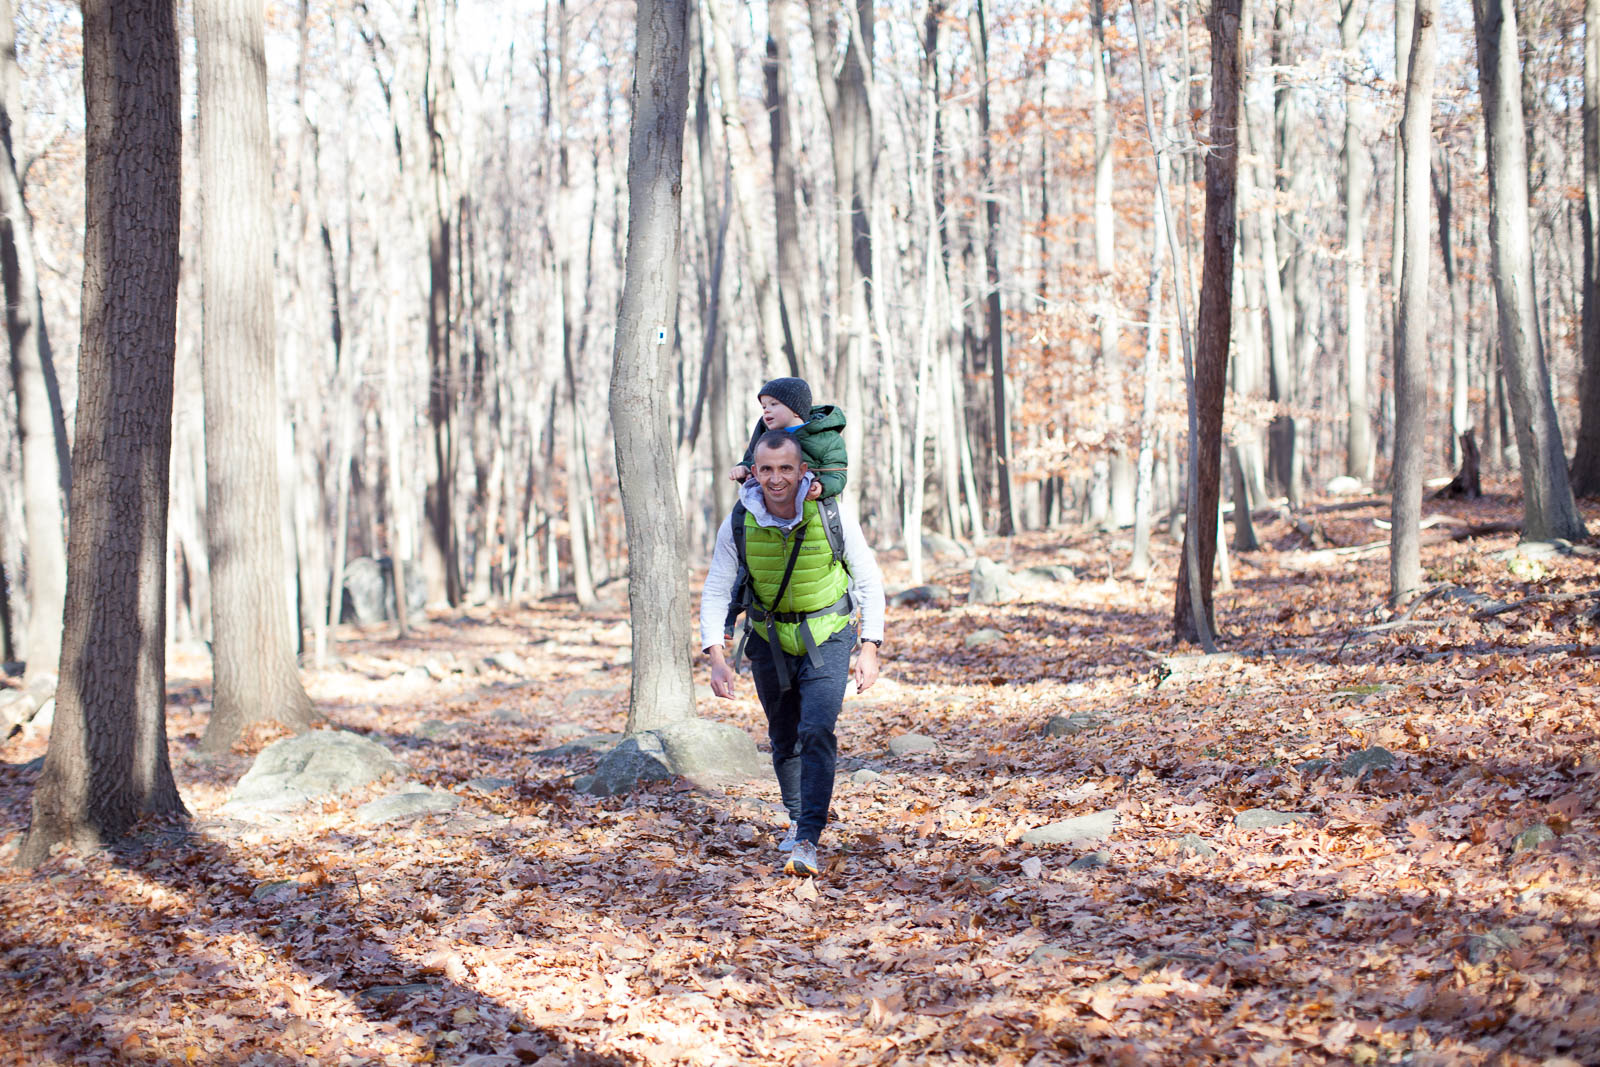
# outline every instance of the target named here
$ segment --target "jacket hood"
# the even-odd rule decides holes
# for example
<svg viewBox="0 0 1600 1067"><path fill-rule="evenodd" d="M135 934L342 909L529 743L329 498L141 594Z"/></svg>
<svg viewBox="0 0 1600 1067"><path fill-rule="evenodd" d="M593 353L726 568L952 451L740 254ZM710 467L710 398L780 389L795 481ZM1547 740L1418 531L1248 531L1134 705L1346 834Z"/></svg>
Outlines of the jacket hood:
<svg viewBox="0 0 1600 1067"><path fill-rule="evenodd" d="M805 495L815 475L809 472L801 480L797 498L800 504L794 519L783 519L774 516L768 511L760 484L753 476L745 481L740 491L740 499L749 513L755 516L759 525L789 529L803 519Z"/></svg>
<svg viewBox="0 0 1600 1067"><path fill-rule="evenodd" d="M815 405L811 410L811 414L804 424L804 430L808 433L827 431L842 430L846 424L844 412L838 407L834 405Z"/></svg>

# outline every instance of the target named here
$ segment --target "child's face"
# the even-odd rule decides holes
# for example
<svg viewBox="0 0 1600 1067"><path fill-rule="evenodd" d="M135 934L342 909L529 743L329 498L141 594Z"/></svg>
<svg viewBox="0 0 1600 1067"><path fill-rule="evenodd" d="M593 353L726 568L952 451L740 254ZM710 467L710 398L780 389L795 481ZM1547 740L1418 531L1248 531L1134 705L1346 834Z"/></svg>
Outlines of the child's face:
<svg viewBox="0 0 1600 1067"><path fill-rule="evenodd" d="M758 398L763 410L762 420L767 429L783 429L804 423L804 419L788 407L770 396L763 395Z"/></svg>

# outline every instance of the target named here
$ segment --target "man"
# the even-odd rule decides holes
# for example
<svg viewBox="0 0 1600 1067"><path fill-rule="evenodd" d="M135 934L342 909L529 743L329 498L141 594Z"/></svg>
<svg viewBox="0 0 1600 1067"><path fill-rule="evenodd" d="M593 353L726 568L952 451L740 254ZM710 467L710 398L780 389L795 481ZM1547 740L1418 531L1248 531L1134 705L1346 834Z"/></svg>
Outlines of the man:
<svg viewBox="0 0 1600 1067"><path fill-rule="evenodd" d="M853 673L858 693L866 691L878 677L884 614L883 584L874 556L853 516L838 515L841 550L833 548L819 501L805 499L813 476L793 435L780 430L766 432L755 445L753 475L741 489L740 504L720 528L701 599L701 644L710 661L713 693L731 699L737 673L724 654L724 627L741 563L748 568L746 650L758 697L766 714L774 768L791 825L779 849L787 852L786 873L812 877L819 872L817 846L827 819L834 781L837 747L835 728L850 671L850 656L858 637L853 608L860 606L860 653ZM740 520L744 550L740 559L733 519Z"/></svg>

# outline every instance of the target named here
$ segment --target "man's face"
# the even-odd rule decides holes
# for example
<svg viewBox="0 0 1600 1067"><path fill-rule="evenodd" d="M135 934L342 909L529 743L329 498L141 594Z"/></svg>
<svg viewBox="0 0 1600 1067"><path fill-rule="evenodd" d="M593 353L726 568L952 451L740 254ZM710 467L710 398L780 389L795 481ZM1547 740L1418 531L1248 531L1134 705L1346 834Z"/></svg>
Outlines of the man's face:
<svg viewBox="0 0 1600 1067"><path fill-rule="evenodd" d="M769 510L778 509L787 511L794 501L802 478L808 469L797 446L773 447L758 446L754 457L755 475L761 487Z"/></svg>

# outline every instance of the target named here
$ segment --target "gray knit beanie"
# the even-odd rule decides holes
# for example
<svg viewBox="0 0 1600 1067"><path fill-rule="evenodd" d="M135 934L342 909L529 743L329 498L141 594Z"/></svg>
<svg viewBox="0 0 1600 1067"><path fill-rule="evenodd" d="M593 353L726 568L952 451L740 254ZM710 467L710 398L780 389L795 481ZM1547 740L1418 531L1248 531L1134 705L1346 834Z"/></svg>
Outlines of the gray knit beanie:
<svg viewBox="0 0 1600 1067"><path fill-rule="evenodd" d="M804 421L809 417L812 407L812 392L805 380L797 377L780 377L767 382L758 390L758 399L763 396L768 396L789 408Z"/></svg>

